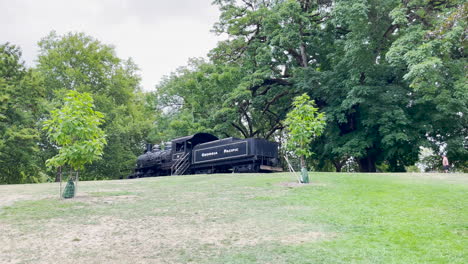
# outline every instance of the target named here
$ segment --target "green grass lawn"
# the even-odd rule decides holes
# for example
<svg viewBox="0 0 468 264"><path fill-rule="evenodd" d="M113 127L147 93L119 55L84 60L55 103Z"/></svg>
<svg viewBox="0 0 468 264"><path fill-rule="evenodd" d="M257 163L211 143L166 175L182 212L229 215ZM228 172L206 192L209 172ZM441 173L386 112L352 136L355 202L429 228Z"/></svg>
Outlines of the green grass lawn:
<svg viewBox="0 0 468 264"><path fill-rule="evenodd" d="M237 174L164 177L117 181L79 182L77 198L69 200L58 200L58 184L16 185L0 186L0 263L258 263L468 263L468 174L377 174L311 173L311 185L296 186L292 175L285 173L274 174Z"/></svg>

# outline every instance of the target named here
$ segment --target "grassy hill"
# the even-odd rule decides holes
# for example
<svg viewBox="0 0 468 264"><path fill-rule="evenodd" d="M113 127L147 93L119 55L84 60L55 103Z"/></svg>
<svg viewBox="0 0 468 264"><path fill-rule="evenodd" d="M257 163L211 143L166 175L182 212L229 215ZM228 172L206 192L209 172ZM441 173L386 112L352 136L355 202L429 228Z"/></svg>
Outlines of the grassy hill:
<svg viewBox="0 0 468 264"><path fill-rule="evenodd" d="M468 174L359 174L311 173L312 185L295 185L293 176L286 173L274 174L238 174L165 177L117 181L79 182L77 198L69 200L58 200L58 184L16 185L0 185L0 263L305 263L467 263L468 227Z"/></svg>

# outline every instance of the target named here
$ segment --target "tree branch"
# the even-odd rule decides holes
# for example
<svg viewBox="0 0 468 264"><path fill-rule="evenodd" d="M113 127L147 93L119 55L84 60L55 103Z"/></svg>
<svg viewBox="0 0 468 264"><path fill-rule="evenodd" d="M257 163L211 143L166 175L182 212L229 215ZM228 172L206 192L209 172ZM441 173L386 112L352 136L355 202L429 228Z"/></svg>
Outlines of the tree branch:
<svg viewBox="0 0 468 264"><path fill-rule="evenodd" d="M386 31L383 36L384 38L388 38L388 36L394 32L398 27L399 29L399 26L397 25L391 25Z"/></svg>
<svg viewBox="0 0 468 264"><path fill-rule="evenodd" d="M288 90L287 90L277 95L271 100L268 102L267 103L262 112L262 114L265 114L266 111L269 110L270 105L271 105L281 98L282 97L290 93L289 92Z"/></svg>
<svg viewBox="0 0 468 264"><path fill-rule="evenodd" d="M248 138L248 136L244 130L239 126L233 122L231 122L231 125L239 131L241 132L244 137L244 138Z"/></svg>
<svg viewBox="0 0 468 264"><path fill-rule="evenodd" d="M271 85L275 84L288 86L291 85L287 80L279 78L276 78L272 79L265 79L262 84L254 86L248 89L252 91L253 96L262 95L264 95L272 88ZM257 94L257 90L261 87L262 87L265 86L267 87L261 92Z"/></svg>

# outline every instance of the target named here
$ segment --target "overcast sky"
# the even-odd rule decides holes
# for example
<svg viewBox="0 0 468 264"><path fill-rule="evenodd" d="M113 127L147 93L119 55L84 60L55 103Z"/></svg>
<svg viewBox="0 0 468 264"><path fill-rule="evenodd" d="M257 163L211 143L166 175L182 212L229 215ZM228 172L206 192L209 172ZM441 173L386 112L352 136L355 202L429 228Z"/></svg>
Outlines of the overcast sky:
<svg viewBox="0 0 468 264"><path fill-rule="evenodd" d="M190 57L204 57L216 44L221 38L210 32L213 24L217 21L219 14L217 8L211 5L212 0L62 0L0 0L0 43L9 42L20 46L23 51L23 57L29 67L34 65L38 52L37 42L53 30L61 35L70 31L83 32L96 38L106 44L112 44L115 48L118 56L123 59L132 57L141 70L142 86L144 90L153 90L163 75L167 75L178 67L185 65Z"/></svg>

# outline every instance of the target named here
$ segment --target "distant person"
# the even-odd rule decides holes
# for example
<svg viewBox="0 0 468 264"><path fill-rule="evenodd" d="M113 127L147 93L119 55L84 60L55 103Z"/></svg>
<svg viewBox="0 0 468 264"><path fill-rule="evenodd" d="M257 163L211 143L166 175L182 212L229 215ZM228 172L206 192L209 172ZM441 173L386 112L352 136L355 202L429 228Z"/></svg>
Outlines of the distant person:
<svg viewBox="0 0 468 264"><path fill-rule="evenodd" d="M444 170L445 173L448 173L449 169L449 163L448 158L444 155L442 155L442 163Z"/></svg>

